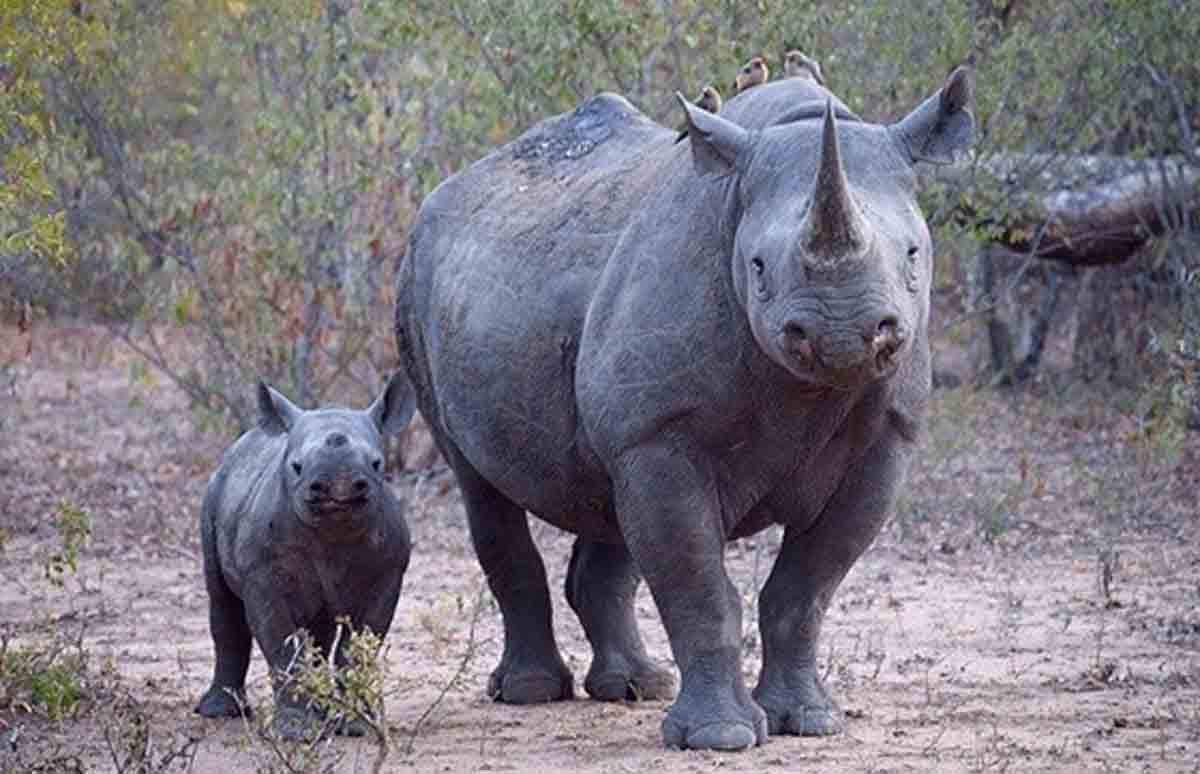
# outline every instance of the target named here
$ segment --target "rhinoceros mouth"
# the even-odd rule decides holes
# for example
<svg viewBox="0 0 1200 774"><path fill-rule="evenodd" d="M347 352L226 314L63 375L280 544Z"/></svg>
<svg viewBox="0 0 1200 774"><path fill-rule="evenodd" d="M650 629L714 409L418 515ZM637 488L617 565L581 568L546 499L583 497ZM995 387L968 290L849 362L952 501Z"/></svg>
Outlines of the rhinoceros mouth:
<svg viewBox="0 0 1200 774"><path fill-rule="evenodd" d="M896 370L894 362L884 369L879 369L874 361L869 361L859 366L839 369L826 367L819 363L800 359L785 359L782 364L794 379L790 392L799 397L818 399L827 397L834 393L851 393L889 376Z"/></svg>
<svg viewBox="0 0 1200 774"><path fill-rule="evenodd" d="M370 498L369 494L362 494L346 497L335 497L309 498L305 502L309 509L323 513L334 513L355 511L359 510L369 502Z"/></svg>

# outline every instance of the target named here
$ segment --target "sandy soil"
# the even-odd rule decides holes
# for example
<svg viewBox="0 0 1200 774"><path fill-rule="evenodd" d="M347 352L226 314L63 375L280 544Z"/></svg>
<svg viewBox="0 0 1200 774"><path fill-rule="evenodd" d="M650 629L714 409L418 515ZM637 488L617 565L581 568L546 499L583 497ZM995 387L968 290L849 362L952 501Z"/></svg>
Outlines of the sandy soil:
<svg viewBox="0 0 1200 774"><path fill-rule="evenodd" d="M763 747L739 754L670 751L661 746L659 728L665 702L602 704L585 699L527 708L494 704L483 694L502 645L499 613L482 588L457 492L444 469L395 475L396 488L407 498L416 547L387 649L391 771L750 772L1200 771L1200 515L1200 437L1195 433L1164 451L1145 440L1143 428L1084 394L1013 395L959 390L939 392L923 454L898 514L841 587L829 615L821 653L829 684L847 713L847 734L821 739L774 737ZM184 398L166 382L139 374L131 358L92 329L60 327L43 333L0 395L0 622L19 641L42 641L50 631L81 639L93 670L111 662L120 684L146 712L157 756L189 734L203 738L190 770L222 772L286 770L241 722L200 720L190 709L210 679L211 658L195 516L206 477L227 439L193 431ZM77 718L54 724L13 706L0 712L0 770L67 771L65 761L78 757L88 771L118 771L103 737L117 717L100 702L83 703ZM779 534L772 530L729 548L728 570L745 597L746 671L751 683L760 660L752 604L777 549ZM57 540L52 517L63 501L88 511L95 533L63 589L46 582L43 562ZM556 592L556 629L580 696L590 653L577 620ZM368 771L374 749L367 741L338 739L322 749L322 764L335 771ZM561 589L571 536L535 522L554 590ZM666 637L644 591L638 609L649 651L670 664ZM262 659L255 653L250 698L263 704L269 697Z"/></svg>

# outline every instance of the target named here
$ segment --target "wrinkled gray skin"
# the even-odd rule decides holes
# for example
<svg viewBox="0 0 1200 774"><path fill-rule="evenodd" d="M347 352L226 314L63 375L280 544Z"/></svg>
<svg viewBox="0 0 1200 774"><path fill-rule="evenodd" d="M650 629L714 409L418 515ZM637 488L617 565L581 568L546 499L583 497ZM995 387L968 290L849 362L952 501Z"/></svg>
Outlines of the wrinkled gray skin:
<svg viewBox="0 0 1200 774"><path fill-rule="evenodd" d="M301 627L308 630L327 658L335 637L337 617L348 616L355 631L368 628L382 638L389 630L410 556L410 538L401 505L383 479L383 438L404 428L414 411L414 397L406 379L399 372L367 411L330 408L303 412L271 387L258 385L260 425L241 436L227 451L209 483L200 512L205 580L210 602L210 625L216 659L213 683L195 708L204 717L238 716L254 637L271 667L276 702L275 729L286 738L299 738L315 732L322 720L280 678L297 654L289 637ZM337 731L359 736L365 729L361 722L344 724ZM344 658L345 634L339 642L338 663Z"/></svg>
<svg viewBox="0 0 1200 774"><path fill-rule="evenodd" d="M494 697L516 703L570 698L573 682L555 644L545 570L528 531L526 511L576 534L565 593L594 650L584 687L595 699L670 698L674 679L648 659L637 630L632 602L640 578L646 579L666 627L683 685L661 728L668 746L738 750L764 741L767 733L824 735L842 728L841 713L822 685L815 664L821 622L836 587L888 518L918 434L931 388L927 330L931 267L930 235L915 200L915 162L947 162L971 141L970 74L957 70L937 93L896 125L867 125L815 83L791 78L746 91L715 116L681 100L689 120L689 142L676 145L674 132L650 121L619 96L601 95L542 123L441 185L423 204L398 271L398 345L422 410L462 487L475 548L503 614L506 646L488 687ZM741 604L722 563L726 541L783 524L783 545L759 601L763 667L752 694L741 678Z"/></svg>

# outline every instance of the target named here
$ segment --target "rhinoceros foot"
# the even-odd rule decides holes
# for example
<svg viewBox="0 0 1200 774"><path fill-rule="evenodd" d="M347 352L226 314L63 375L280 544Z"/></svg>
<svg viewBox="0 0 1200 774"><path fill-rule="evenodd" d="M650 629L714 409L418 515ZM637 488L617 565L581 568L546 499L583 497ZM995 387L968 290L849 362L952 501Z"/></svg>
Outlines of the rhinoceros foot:
<svg viewBox="0 0 1200 774"><path fill-rule="evenodd" d="M584 682L584 687L589 696L599 701L613 701L666 700L675 697L675 681L672 672L654 666L648 662L631 664L610 664L604 665L594 662Z"/></svg>
<svg viewBox="0 0 1200 774"><path fill-rule="evenodd" d="M367 734L370 729L370 725L366 719L359 717L346 718L337 724L334 732L338 735L350 737L361 737Z"/></svg>
<svg viewBox="0 0 1200 774"><path fill-rule="evenodd" d="M490 676L487 693L490 697L497 701L515 704L530 704L569 699L574 697L573 675L564 667L559 671L550 672L544 669L521 670L501 664Z"/></svg>
<svg viewBox="0 0 1200 774"><path fill-rule="evenodd" d="M754 698L766 712L771 735L826 736L841 733L844 729L843 714L835 701L830 697L819 679L812 670L802 670L784 683L780 681L769 686L761 684L754 692Z"/></svg>
<svg viewBox="0 0 1200 774"><path fill-rule="evenodd" d="M252 716L252 710L246 702L244 692L240 690L234 690L221 686L213 685L206 692L196 706L194 711L202 716L210 718Z"/></svg>
<svg viewBox="0 0 1200 774"><path fill-rule="evenodd" d="M273 725L275 734L280 738L289 741L307 741L317 739L326 730L320 713L310 709L288 706L276 708Z"/></svg>
<svg viewBox="0 0 1200 774"><path fill-rule="evenodd" d="M726 751L740 751L765 742L768 735L767 721L762 709L752 702L747 706L694 707L677 702L668 712L662 723L662 732L665 746L684 749L708 749Z"/></svg>
<svg viewBox="0 0 1200 774"><path fill-rule="evenodd" d="M841 711L836 708L798 706L785 710L767 709L769 732L773 735L826 736L839 734L845 729Z"/></svg>

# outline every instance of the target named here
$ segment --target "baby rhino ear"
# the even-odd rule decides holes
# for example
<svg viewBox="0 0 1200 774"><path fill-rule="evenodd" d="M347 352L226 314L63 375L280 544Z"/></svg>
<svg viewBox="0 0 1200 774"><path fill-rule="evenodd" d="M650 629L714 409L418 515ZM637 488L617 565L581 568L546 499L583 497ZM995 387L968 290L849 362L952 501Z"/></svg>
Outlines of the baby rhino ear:
<svg viewBox="0 0 1200 774"><path fill-rule="evenodd" d="M393 374L383 392L366 411L378 429L382 436L386 437L399 432L407 426L415 410L415 395L410 384L404 374L399 371Z"/></svg>
<svg viewBox="0 0 1200 774"><path fill-rule="evenodd" d="M257 394L259 413L259 425L265 431L273 435L289 432L302 411L281 394L260 380L257 389Z"/></svg>
<svg viewBox="0 0 1200 774"><path fill-rule="evenodd" d="M975 121L970 109L974 98L973 74L969 67L959 65L948 77L941 90L926 100L901 121L890 126L889 130L905 151L911 163L925 162L936 164L951 164L957 153L966 150L973 142Z"/></svg>

